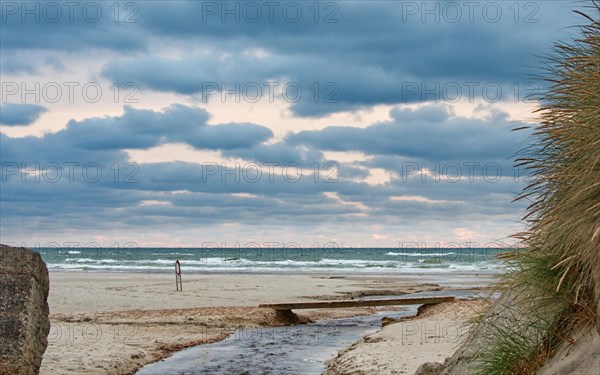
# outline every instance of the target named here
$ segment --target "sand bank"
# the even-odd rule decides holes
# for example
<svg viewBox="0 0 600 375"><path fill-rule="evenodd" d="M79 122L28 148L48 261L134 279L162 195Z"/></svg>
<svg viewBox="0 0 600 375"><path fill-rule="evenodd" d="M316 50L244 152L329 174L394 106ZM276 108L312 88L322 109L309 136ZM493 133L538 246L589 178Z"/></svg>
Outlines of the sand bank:
<svg viewBox="0 0 600 375"><path fill-rule="evenodd" d="M428 362L444 362L445 358L451 356L468 334L471 319L479 312L489 307L489 303L479 300L439 304L421 311L417 317L405 319L385 326L378 332L365 338L339 353L338 357L328 362L327 375L352 374L414 374L421 364Z"/></svg>

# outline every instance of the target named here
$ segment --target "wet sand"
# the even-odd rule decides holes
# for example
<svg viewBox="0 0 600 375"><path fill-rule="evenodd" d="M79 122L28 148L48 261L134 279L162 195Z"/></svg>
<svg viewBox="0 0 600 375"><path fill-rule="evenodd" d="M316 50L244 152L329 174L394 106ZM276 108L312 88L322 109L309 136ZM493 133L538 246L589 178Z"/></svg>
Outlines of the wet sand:
<svg viewBox="0 0 600 375"><path fill-rule="evenodd" d="M175 292L175 280L173 275L132 273L127 274L74 272L70 273L51 272L49 300L52 326L49 338L49 345L42 363L41 374L130 374L143 365L165 357L178 350L199 344L221 340L238 329L245 328L286 325L270 310L255 307L260 303L321 299L327 300L369 295L399 295L424 290L440 290L446 287L432 284L422 284L418 277L349 276L258 274L236 274L184 275L182 292ZM351 309L302 310L299 315L303 321L373 314L376 308L355 308ZM471 278L473 285L482 281L477 278Z"/></svg>

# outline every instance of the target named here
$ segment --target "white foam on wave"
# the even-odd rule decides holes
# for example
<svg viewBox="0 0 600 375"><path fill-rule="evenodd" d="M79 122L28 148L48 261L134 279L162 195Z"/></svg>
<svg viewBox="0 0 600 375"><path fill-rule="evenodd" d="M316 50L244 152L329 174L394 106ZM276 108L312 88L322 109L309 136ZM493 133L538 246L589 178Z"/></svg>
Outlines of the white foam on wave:
<svg viewBox="0 0 600 375"><path fill-rule="evenodd" d="M392 256L404 256L425 257L432 257L447 256L454 255L456 254L452 252L446 253L417 253L393 252L389 252L385 255Z"/></svg>
<svg viewBox="0 0 600 375"><path fill-rule="evenodd" d="M83 258L76 258L78 259L72 258L68 258L64 260L67 262L84 263L114 263L121 262L120 260L112 259L105 259L99 258L101 259Z"/></svg>

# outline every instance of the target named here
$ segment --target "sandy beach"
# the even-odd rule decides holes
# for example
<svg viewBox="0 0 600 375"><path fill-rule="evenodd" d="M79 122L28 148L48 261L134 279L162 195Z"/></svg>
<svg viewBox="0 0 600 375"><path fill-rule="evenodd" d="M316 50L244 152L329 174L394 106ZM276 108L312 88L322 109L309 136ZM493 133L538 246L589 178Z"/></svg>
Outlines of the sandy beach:
<svg viewBox="0 0 600 375"><path fill-rule="evenodd" d="M42 361L41 374L127 374L132 373L142 366L168 356L175 351L199 344L222 340L237 329L285 325L272 310L256 308L259 303L290 301L343 299L371 295L399 295L421 291L435 291L449 289L448 285L425 283L417 277L351 276L250 274L221 275L184 275L183 291L176 293L174 276L169 274L58 272L51 272L49 302L52 327L49 337L49 345ZM379 308L354 308L350 309L302 310L298 315L304 321L373 314ZM448 347L441 353L436 345L429 350L418 349L431 355L417 357L417 361L438 361L440 354L447 355ZM470 277L471 286L483 281L477 278Z"/></svg>

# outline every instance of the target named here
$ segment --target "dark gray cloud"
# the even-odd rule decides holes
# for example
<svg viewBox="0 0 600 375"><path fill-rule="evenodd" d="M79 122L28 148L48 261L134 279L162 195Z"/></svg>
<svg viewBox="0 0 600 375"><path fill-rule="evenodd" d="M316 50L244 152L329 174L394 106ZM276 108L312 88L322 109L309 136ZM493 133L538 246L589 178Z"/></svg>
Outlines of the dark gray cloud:
<svg viewBox="0 0 600 375"><path fill-rule="evenodd" d="M6 103L0 105L0 124L7 126L25 126L34 123L43 113L47 112L47 108L43 106L34 104Z"/></svg>
<svg viewBox="0 0 600 375"><path fill-rule="evenodd" d="M124 52L144 49L149 41L143 38L142 30L133 23L123 22L126 16L132 13L131 10L122 11L124 4L101 2L55 2L31 1L29 2L1 2L2 31L0 38L3 50L11 51L22 50L50 50L75 51L97 49L115 50ZM128 2L139 9L138 2Z"/></svg>
<svg viewBox="0 0 600 375"><path fill-rule="evenodd" d="M288 143L282 142L267 144L259 144L251 148L242 148L231 150L225 150L222 154L226 157L240 158L246 160L264 164L267 163L282 166L296 164L302 167L308 167L323 160L323 154L319 149L313 148L303 149L298 147L290 146Z"/></svg>
<svg viewBox="0 0 600 375"><path fill-rule="evenodd" d="M537 66L540 55L548 51L547 39L564 31L560 28L572 25L573 19L566 10L574 4L563 2L531 3L528 9L517 9L506 3L470 3L473 9L458 1L461 14L456 23L443 2L422 3L408 2L339 2L335 23L315 22L308 3L302 5L305 17L292 24L283 20L268 23L264 16L258 23L234 22L232 17L223 19L220 7L217 17L206 15L206 5L196 4L189 7L176 7L165 13L151 6L146 9L143 24L164 37L197 38L214 49L205 55L187 54L177 59L167 59L148 55L111 63L102 73L108 78L119 81L134 81L149 88L186 94L207 93L205 82L225 82L229 89L239 84L277 80L282 84L291 80L303 88L303 98L290 104L292 109L298 116L318 116L366 107L374 104L427 101L451 101L457 99L522 100L536 89L525 85L528 80L526 67ZM262 48L270 54L260 60L239 52L246 48ZM308 89L318 83L319 89ZM199 22L202 16L206 17L206 22ZM438 11L426 12L437 7Z"/></svg>
<svg viewBox="0 0 600 375"><path fill-rule="evenodd" d="M373 155L394 155L427 160L449 161L467 161L508 159L514 155L517 145L525 138L522 133L511 132L510 129L518 127L519 123L512 123L497 114L493 122L476 119L459 118L452 115L448 107L434 106L426 106L419 109L393 109L390 114L393 120L374 124L364 128L341 126L332 126L316 131L303 131L288 135L286 141L293 145L302 145L322 150L339 151L358 151Z"/></svg>
<svg viewBox="0 0 600 375"><path fill-rule="evenodd" d="M247 123L234 123L218 125L208 125L209 116L206 110L179 105L173 105L160 112L136 109L126 106L123 116L116 117L93 118L82 121L70 121L65 129L55 134L76 147L88 150L144 149L167 143L184 142L197 149L231 149L251 147L267 140L273 136L272 131L263 126Z"/></svg>
<svg viewBox="0 0 600 375"><path fill-rule="evenodd" d="M116 23L113 3L101 3L102 17L96 22L90 22L78 12L72 23L64 16L57 22L22 22L21 12L7 14L0 39L5 51L49 48L71 50L94 48L112 49L120 54L107 65L102 73L108 79L120 82L135 82L143 88L189 95L207 93L206 83L226 83L228 88L255 82L261 84L268 80L297 83L302 88L303 98L291 101L291 108L297 116L320 116L335 112L354 110L377 104L483 98L490 100L522 100L536 89L525 85L530 79L527 74L540 72L527 67L538 66L540 57L549 51L550 41L568 34L567 27L579 21L569 10L580 5L569 1L514 3L502 2L454 2L452 8L445 2L366 2L346 1L321 3L318 15L312 2L278 2L270 15L267 3L252 2L263 10L254 23L248 4L241 2L184 2L164 5L160 2L131 2L135 8L121 9ZM175 59L157 55L151 46L162 44L180 46L191 52L181 54ZM265 58L256 58L243 52L257 49L269 53ZM301 8L301 17L296 21L290 19L296 6ZM133 13L133 23L124 22L123 18Z"/></svg>

